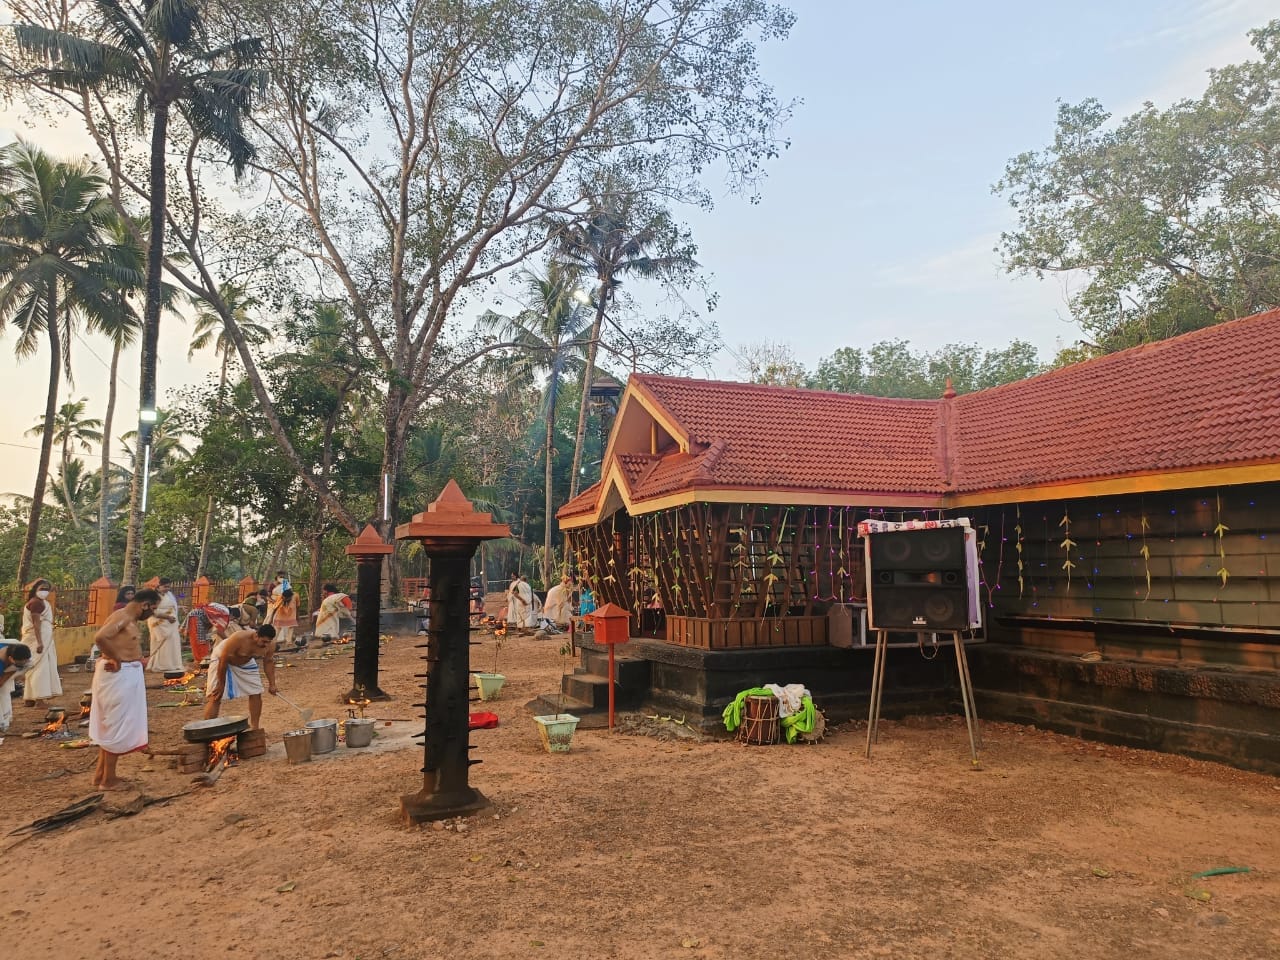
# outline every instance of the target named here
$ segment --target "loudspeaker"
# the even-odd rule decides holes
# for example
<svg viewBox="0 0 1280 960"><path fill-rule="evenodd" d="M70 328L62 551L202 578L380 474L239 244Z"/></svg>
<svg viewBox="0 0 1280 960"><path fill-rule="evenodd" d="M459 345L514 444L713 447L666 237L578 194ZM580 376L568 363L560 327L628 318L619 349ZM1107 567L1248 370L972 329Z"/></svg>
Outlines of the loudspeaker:
<svg viewBox="0 0 1280 960"><path fill-rule="evenodd" d="M968 573L966 560L965 529L960 526L919 530L893 531L869 534L867 538L867 560L870 627L881 630L963 630L970 626Z"/></svg>

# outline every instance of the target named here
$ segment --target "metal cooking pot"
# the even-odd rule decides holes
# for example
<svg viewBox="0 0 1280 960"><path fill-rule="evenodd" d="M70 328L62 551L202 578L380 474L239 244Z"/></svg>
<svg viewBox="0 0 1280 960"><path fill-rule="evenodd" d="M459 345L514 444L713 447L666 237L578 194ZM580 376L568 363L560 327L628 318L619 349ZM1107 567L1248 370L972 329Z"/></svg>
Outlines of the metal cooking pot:
<svg viewBox="0 0 1280 960"><path fill-rule="evenodd" d="M249 718L242 716L232 716L193 721L184 725L182 729L184 740L194 743L205 743L221 739L247 730L249 726Z"/></svg>
<svg viewBox="0 0 1280 960"><path fill-rule="evenodd" d="M65 718L66 713L66 709L61 707L48 707L45 719L47 723L53 723Z"/></svg>
<svg viewBox="0 0 1280 960"><path fill-rule="evenodd" d="M312 731L311 749L313 754L320 754L332 752L336 748L337 736L337 719L324 719L312 720L305 723L304 727Z"/></svg>
<svg viewBox="0 0 1280 960"><path fill-rule="evenodd" d="M184 671L178 670L180 671L164 671L163 676L163 680L169 680L180 679L186 675Z"/></svg>

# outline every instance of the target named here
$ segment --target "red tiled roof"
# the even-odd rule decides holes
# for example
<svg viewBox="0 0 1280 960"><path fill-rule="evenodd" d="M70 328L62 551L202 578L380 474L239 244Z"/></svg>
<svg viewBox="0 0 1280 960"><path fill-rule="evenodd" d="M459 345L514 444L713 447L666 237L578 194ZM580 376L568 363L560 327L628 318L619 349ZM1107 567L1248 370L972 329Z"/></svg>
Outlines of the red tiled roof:
<svg viewBox="0 0 1280 960"><path fill-rule="evenodd" d="M689 442L689 451L658 456L622 453L616 458L631 502L636 504L686 490L784 490L818 494L943 496L1280 461L1280 309L1103 357L1012 384L949 399L910 400L634 374L628 388L663 410ZM560 516L592 513L601 489L598 484L563 507Z"/></svg>
<svg viewBox="0 0 1280 960"><path fill-rule="evenodd" d="M686 456L668 456L635 491L635 495L653 496L679 489L705 467L698 479L699 488L793 488L798 490L888 492L896 493L941 491L942 478L936 450L936 404L932 401L893 399L758 385L633 374L630 382L649 394L689 436L695 446Z"/></svg>
<svg viewBox="0 0 1280 960"><path fill-rule="evenodd" d="M957 493L1153 473L1167 473L1280 459L1280 310L1275 310L1099 358L1016 383L956 398L952 418L955 454L952 475Z"/></svg>
<svg viewBox="0 0 1280 960"><path fill-rule="evenodd" d="M594 511L599 494L602 488L602 484L598 482L581 491L576 496L568 501L557 511L556 516L560 518L588 514Z"/></svg>

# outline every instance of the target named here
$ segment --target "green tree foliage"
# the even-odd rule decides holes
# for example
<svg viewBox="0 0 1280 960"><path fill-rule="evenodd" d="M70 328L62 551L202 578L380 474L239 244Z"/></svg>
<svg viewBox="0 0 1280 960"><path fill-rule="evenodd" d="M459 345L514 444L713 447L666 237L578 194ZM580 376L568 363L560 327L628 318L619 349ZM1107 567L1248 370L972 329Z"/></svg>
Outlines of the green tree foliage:
<svg viewBox="0 0 1280 960"><path fill-rule="evenodd" d="M867 349L844 347L820 361L812 375L807 378L806 385L816 389L890 397L929 399L941 396L949 379L956 393L965 393L1005 384L1036 375L1044 369L1032 344L1016 340L1005 348L984 350L975 344L947 344L935 351L915 352L905 340L879 341Z"/></svg>
<svg viewBox="0 0 1280 960"><path fill-rule="evenodd" d="M1013 158L993 190L1006 196L1017 215L1017 227L1003 235L998 249L1009 271L1042 276L1052 273L1082 277L1085 283L1071 301L1071 310L1089 337L1088 353L1107 352L1166 337L1280 305L1280 168L1275 151L1280 139L1280 19L1250 34L1259 59L1212 71L1205 94L1160 109L1149 103L1131 116L1116 119L1096 100L1060 105L1053 143Z"/></svg>

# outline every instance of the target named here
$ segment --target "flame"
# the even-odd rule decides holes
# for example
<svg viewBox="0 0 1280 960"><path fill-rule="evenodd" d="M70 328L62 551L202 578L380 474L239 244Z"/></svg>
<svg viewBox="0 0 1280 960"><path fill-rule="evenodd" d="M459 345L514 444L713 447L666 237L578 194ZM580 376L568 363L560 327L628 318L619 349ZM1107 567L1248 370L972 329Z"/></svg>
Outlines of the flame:
<svg viewBox="0 0 1280 960"><path fill-rule="evenodd" d="M89 717L91 710L90 706L82 706L80 716L79 714L80 719L85 719Z"/></svg>
<svg viewBox="0 0 1280 960"><path fill-rule="evenodd" d="M211 772L216 769L225 756L228 766L238 758L235 751L236 736L232 735L209 743L209 758L206 771Z"/></svg>
<svg viewBox="0 0 1280 960"><path fill-rule="evenodd" d="M163 681L163 687L169 687L185 686L196 676L196 672L187 672L180 678Z"/></svg>
<svg viewBox="0 0 1280 960"><path fill-rule="evenodd" d="M47 736L52 735L56 735L62 733L66 723L66 719L65 714L62 714L57 721L48 724L43 728L42 733Z"/></svg>

